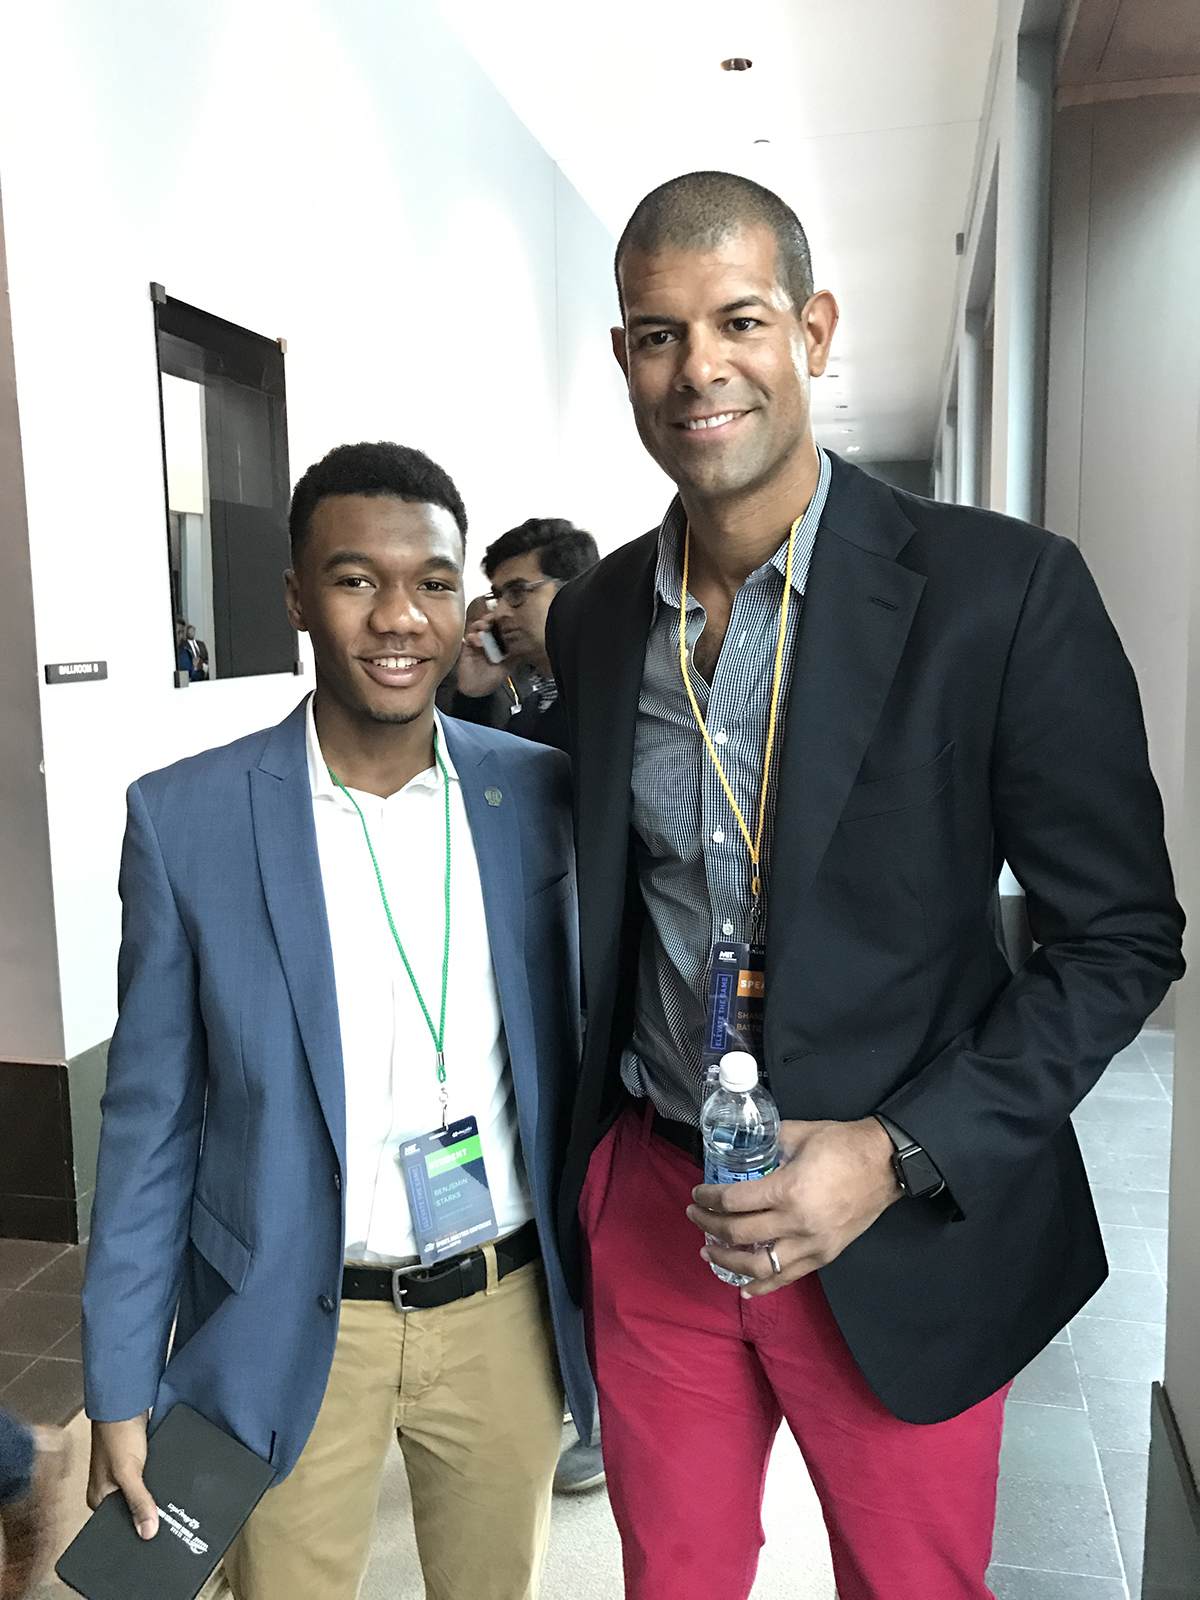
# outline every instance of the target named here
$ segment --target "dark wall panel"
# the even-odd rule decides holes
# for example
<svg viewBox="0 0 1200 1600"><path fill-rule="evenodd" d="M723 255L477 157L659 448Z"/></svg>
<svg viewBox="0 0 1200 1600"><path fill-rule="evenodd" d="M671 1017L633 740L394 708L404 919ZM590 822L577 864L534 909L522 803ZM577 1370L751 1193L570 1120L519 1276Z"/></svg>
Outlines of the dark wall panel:
<svg viewBox="0 0 1200 1600"><path fill-rule="evenodd" d="M1152 1396L1147 1515L1141 1600L1196 1600L1200 1595L1200 1503L1190 1465L1163 1385L1154 1383Z"/></svg>
<svg viewBox="0 0 1200 1600"><path fill-rule="evenodd" d="M68 1071L66 1066L0 1062L0 1237L19 1238L75 1243L78 1236Z"/></svg>
<svg viewBox="0 0 1200 1600"><path fill-rule="evenodd" d="M275 513L263 507L210 500L214 575L214 612L218 657L222 664L221 676L244 676L292 671L296 653L296 636L285 611L283 574L289 564L288 538ZM216 582L219 570L224 581Z"/></svg>

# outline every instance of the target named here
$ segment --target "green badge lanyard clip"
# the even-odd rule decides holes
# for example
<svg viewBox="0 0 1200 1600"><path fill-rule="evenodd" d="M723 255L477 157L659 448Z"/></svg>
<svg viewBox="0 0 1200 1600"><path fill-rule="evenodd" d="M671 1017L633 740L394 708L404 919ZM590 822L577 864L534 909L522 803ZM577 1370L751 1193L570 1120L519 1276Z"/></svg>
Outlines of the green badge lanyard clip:
<svg viewBox="0 0 1200 1600"><path fill-rule="evenodd" d="M436 1051L436 1066L443 1130L447 1128L449 1099L444 1054L445 1025L450 949L451 830L448 773L435 740L435 758L442 774L445 806L444 940L439 1025L435 1026L395 925L379 865L365 819L356 799L327 765L330 778L352 804L361 824L390 930L430 1033Z"/></svg>

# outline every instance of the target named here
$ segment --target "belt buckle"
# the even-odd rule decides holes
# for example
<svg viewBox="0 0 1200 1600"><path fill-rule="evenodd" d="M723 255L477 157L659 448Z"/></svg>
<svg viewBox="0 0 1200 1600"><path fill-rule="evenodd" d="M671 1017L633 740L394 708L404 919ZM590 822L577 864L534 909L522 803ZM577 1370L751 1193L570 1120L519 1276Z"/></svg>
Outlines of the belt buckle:
<svg viewBox="0 0 1200 1600"><path fill-rule="evenodd" d="M402 1297L406 1292L406 1286L400 1281L407 1275L422 1270L421 1262L413 1266L392 1268L392 1299L395 1310L399 1313L406 1314L421 1308L405 1304Z"/></svg>

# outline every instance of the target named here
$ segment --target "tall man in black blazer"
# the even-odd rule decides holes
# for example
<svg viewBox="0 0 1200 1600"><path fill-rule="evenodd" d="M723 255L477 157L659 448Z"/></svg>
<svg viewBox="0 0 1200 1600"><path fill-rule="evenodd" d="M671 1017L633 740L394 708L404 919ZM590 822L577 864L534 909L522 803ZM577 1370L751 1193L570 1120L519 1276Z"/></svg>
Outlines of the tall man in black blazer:
<svg viewBox="0 0 1200 1600"><path fill-rule="evenodd" d="M1075 546L1012 519L897 492L814 446L808 380L824 371L838 314L831 294L814 291L806 241L796 216L771 192L728 174L690 174L642 201L617 248L623 326L613 333L642 441L680 490L660 528L623 547L561 592L549 615L548 646L571 728L588 1028L561 1203L590 1318L609 1480L632 1600L744 1600L758 1560L762 1479L773 1434L785 1416L811 1468L829 1529L840 1600L983 1600L1004 1400L1010 1381L1098 1288L1107 1264L1069 1114L1181 973L1181 929L1133 674ZM782 1165L755 1183L704 1186L698 1138L710 955L723 942L766 945L762 1069L783 1115ZM1000 946L996 881L1005 860L1025 888L1036 953L1014 974ZM710 1261L750 1277L740 1293L711 1274Z"/></svg>

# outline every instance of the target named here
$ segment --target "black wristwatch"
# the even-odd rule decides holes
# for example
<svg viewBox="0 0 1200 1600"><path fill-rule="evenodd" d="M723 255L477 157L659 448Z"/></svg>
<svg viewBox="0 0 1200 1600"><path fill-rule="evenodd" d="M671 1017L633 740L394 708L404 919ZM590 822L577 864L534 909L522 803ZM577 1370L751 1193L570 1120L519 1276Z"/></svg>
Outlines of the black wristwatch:
<svg viewBox="0 0 1200 1600"><path fill-rule="evenodd" d="M892 1165L897 1181L906 1196L912 1198L929 1198L941 1191L945 1186L942 1176L924 1149L887 1117L875 1112L875 1117L889 1137L894 1147Z"/></svg>

